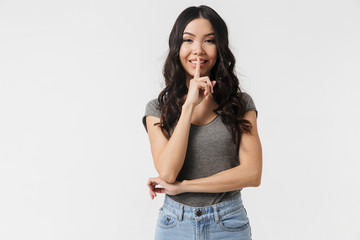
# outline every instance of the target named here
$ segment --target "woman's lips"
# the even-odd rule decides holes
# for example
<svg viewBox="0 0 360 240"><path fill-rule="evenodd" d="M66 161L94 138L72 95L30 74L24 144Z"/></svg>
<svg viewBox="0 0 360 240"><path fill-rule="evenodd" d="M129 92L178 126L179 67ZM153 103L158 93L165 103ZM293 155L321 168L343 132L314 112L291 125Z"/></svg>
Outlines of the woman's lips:
<svg viewBox="0 0 360 240"><path fill-rule="evenodd" d="M196 68L197 61L196 60L194 61L189 60L188 62L190 63L192 67ZM200 61L200 67L203 67L207 61L208 60L202 60L204 61Z"/></svg>

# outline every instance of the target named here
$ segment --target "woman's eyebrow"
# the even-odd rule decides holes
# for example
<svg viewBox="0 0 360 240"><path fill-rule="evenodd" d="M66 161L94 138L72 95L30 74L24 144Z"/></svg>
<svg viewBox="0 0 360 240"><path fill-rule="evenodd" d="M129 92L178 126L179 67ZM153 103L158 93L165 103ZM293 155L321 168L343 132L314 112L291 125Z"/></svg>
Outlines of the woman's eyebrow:
<svg viewBox="0 0 360 240"><path fill-rule="evenodd" d="M196 36L196 35L189 32L184 32L183 35L188 34L192 36ZM214 37L215 33L213 32L209 33L208 33L203 36L209 36L213 35Z"/></svg>

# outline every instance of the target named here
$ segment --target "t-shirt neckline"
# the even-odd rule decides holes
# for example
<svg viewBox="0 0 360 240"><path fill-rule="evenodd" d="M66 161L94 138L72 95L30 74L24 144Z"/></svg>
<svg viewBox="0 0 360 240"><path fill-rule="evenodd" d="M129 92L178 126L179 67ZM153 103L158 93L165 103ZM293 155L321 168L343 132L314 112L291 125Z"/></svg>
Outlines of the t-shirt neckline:
<svg viewBox="0 0 360 240"><path fill-rule="evenodd" d="M204 127L209 125L213 123L214 121L215 123L215 121L220 115L221 114L217 114L215 118L214 118L209 122L203 125L196 125L191 123L191 126L198 127Z"/></svg>

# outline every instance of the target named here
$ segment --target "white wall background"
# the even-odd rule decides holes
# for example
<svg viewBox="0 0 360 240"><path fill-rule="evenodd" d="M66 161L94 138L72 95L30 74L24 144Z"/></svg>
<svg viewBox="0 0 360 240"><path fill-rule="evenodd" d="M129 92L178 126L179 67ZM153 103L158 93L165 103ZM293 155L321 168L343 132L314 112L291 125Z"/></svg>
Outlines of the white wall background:
<svg viewBox="0 0 360 240"><path fill-rule="evenodd" d="M232 49L237 59L237 66L243 90L252 96L259 110L258 126L263 148L263 174L261 187L242 190L243 200L251 222L254 240L312 240L325 239L360 240L360 234L360 156L359 151L360 93L360 1L350 0L260 1L132 1L128 3L113 0L101 1L70 0L60 1L20 1L0 0L0 239L8 240L19 239L77 239L153 239L158 210L163 200L163 194L151 201L146 185L147 178L157 175L153 166L148 138L141 122L147 101L157 96L163 85L161 71L166 52L169 33L178 14L188 6L206 4L214 8L228 24Z"/></svg>

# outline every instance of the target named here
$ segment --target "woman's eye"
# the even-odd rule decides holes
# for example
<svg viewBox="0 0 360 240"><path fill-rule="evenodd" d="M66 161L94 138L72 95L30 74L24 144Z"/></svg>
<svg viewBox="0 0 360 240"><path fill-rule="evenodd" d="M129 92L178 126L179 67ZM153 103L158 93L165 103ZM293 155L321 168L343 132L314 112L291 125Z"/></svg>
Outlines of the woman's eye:
<svg viewBox="0 0 360 240"><path fill-rule="evenodd" d="M204 41L211 43L215 43L215 40L211 39L209 39Z"/></svg>
<svg viewBox="0 0 360 240"><path fill-rule="evenodd" d="M192 40L190 39L183 39L183 42L192 42Z"/></svg>

